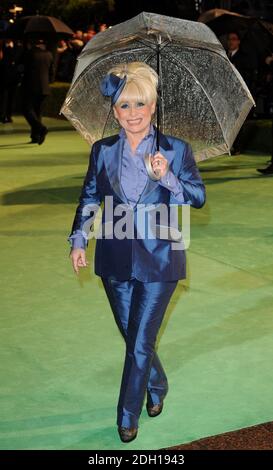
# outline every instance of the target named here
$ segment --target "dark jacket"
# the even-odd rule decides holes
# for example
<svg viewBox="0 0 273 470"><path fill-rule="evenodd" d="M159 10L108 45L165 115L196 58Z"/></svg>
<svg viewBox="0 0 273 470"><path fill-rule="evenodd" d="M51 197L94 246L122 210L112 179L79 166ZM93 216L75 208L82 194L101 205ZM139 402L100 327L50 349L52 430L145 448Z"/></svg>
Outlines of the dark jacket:
<svg viewBox="0 0 273 470"><path fill-rule="evenodd" d="M6 87L15 86L20 82L21 78L20 70L18 66L21 54L21 47L16 45L13 47L8 47L4 45L3 50L3 57L1 61L0 60L1 66L1 75L0 80L2 85Z"/></svg>
<svg viewBox="0 0 273 470"><path fill-rule="evenodd" d="M50 51L41 49L40 47L34 47L34 48L25 52L23 58L24 76L22 84L23 90L26 93L34 94L39 95L50 95L50 88L49 84L54 81L54 61L52 53Z"/></svg>
<svg viewBox="0 0 273 470"><path fill-rule="evenodd" d="M239 72L246 83L251 93L255 96L256 92L256 82L257 76L258 66L255 55L248 52L246 52L240 49L229 59Z"/></svg>

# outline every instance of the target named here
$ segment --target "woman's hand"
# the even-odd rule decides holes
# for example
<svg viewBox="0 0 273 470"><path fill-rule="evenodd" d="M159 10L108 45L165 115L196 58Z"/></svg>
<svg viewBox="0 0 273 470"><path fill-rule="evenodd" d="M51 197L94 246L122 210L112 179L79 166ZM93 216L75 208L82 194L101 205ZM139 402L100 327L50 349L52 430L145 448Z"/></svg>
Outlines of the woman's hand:
<svg viewBox="0 0 273 470"><path fill-rule="evenodd" d="M153 156L152 157L151 162L153 170L156 174L158 176L163 177L167 173L168 169L169 166L168 161L160 152L158 152Z"/></svg>
<svg viewBox="0 0 273 470"><path fill-rule="evenodd" d="M76 249L72 249L69 256L71 258L72 262L73 268L76 274L80 273L79 272L79 267L87 267L89 263L90 262L86 261L86 253L84 249L80 248L74 248Z"/></svg>

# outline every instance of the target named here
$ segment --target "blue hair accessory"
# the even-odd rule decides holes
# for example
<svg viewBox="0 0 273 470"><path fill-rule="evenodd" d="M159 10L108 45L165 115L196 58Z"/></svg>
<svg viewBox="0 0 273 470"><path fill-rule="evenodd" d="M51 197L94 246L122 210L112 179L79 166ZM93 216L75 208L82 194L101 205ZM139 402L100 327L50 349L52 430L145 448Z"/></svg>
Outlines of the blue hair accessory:
<svg viewBox="0 0 273 470"><path fill-rule="evenodd" d="M100 90L102 94L102 95L106 96L111 97L111 102L112 106L116 102L122 91L126 83L127 76L125 74L124 78L121 78L116 75L112 73L108 74L101 80L100 85Z"/></svg>

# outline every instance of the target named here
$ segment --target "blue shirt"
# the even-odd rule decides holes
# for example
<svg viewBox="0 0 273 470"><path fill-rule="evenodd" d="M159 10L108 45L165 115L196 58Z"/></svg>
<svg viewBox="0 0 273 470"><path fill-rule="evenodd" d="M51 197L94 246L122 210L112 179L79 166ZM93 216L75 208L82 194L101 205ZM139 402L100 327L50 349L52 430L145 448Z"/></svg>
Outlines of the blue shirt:
<svg viewBox="0 0 273 470"><path fill-rule="evenodd" d="M151 123L147 134L138 145L134 153L132 151L124 129L122 127L119 133L120 138L124 140L122 159L121 178L120 184L130 205L135 206L143 191L149 177L145 165L144 157L146 153L151 153L156 130ZM184 201L183 191L181 183L171 170L168 170L166 174L158 181L158 183L172 192L178 202L183 203ZM71 244L72 248L81 248L85 249L87 245L87 241L80 230L76 230L68 239Z"/></svg>
<svg viewBox="0 0 273 470"><path fill-rule="evenodd" d="M144 161L144 154L151 153L154 135L154 127L151 125L148 133L141 141L138 145L134 153L132 151L124 129L122 128L119 134L120 138L124 140L122 159L121 178L120 182L124 193L130 205L135 206L143 191L147 181L148 176Z"/></svg>

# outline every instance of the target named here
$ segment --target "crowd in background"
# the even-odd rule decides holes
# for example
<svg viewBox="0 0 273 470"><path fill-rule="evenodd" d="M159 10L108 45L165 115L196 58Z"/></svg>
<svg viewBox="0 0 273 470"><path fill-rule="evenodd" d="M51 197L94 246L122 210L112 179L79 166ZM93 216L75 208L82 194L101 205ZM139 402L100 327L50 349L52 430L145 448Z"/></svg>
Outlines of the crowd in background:
<svg viewBox="0 0 273 470"><path fill-rule="evenodd" d="M242 75L255 99L260 99L260 114L264 114L265 116L272 115L273 53L269 54L259 60L253 60L253 55L241 52L240 45L240 31L233 32L229 34L227 52L231 61L232 61ZM96 33L94 26L91 25L86 31L76 30L72 38L67 40L60 40L57 45L46 44L47 48L52 52L54 61L54 81L71 82L72 80L77 58L86 43L94 37ZM23 75L22 53L24 48L22 41L17 41L10 39L0 40L0 84L2 92L8 87L14 91L14 87L20 83ZM100 24L98 28L99 32L107 29L107 24ZM0 109L0 113L3 115L3 110ZM1 116L2 119L10 116ZM29 48L29 43L24 47ZM8 94L12 93L7 89ZM8 97L4 97L4 102L7 98ZM3 93L1 93L2 97L3 103ZM11 114L9 111L5 114Z"/></svg>
<svg viewBox="0 0 273 470"><path fill-rule="evenodd" d="M31 137L32 142L40 142L44 140L44 134L47 131L40 126L42 105L45 99L50 93L50 89L49 85L55 81L70 83L72 80L78 56L87 42L95 36L96 32L94 26L91 25L86 31L77 30L71 38L66 40L61 40L56 44L43 39L14 40L10 38L0 39L0 122L5 123L3 124L12 122L12 116L16 103L17 89L20 85L22 100L23 113L32 128ZM108 26L105 24L100 24L98 28L98 32L105 30Z"/></svg>
<svg viewBox="0 0 273 470"><path fill-rule="evenodd" d="M18 84L21 88L23 113L31 128L31 142L41 144L44 140L47 130L41 123L42 104L50 92L50 84L55 81L71 83L78 57L87 42L91 40L97 33L107 29L107 24L100 24L96 31L92 24L86 31L76 30L72 38L65 40L61 40L56 44L49 43L42 39L29 40L25 43L21 40L5 39L0 40L0 122L5 123L12 122L12 117ZM260 57L241 47L241 38L240 31L233 31L228 34L226 50L229 59L238 70L245 81L258 107L251 109L250 118L273 116L273 53L269 51L267 55ZM233 153L241 153L241 132L234 143Z"/></svg>
<svg viewBox="0 0 273 470"><path fill-rule="evenodd" d="M72 80L77 58L77 57L87 42L93 38L96 33L94 27L90 26L85 33L81 30L77 30L74 34L73 38L69 40L63 40L59 41L57 48L56 63L56 80L60 81L69 82ZM106 24L99 24L99 32L103 31L108 28Z"/></svg>

